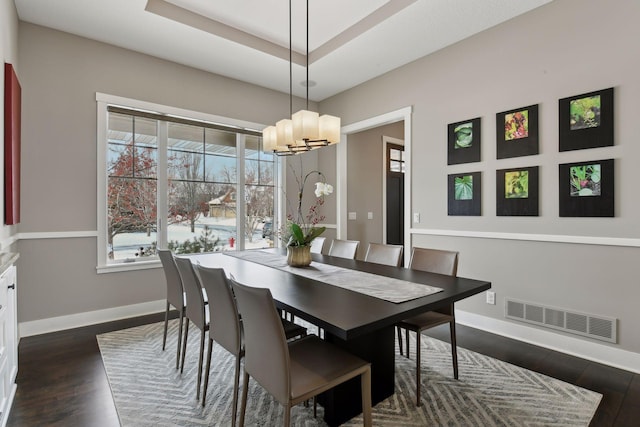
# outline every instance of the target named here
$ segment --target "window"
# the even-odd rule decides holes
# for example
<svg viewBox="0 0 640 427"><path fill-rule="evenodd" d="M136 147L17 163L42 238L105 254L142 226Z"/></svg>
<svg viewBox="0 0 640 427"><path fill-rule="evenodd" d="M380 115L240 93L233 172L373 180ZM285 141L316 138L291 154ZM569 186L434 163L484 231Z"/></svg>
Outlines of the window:
<svg viewBox="0 0 640 427"><path fill-rule="evenodd" d="M274 190L275 186L275 155L261 151L261 138L253 136L247 136L245 140L245 157L244 180L245 188L244 192L245 202L245 248L251 248L262 247L264 240L271 242L274 240L273 227L275 200Z"/></svg>
<svg viewBox="0 0 640 427"><path fill-rule="evenodd" d="M110 260L121 260L141 256L143 251L156 241L157 195L157 125L155 121L127 115L112 113L109 117L107 168L108 179L107 184L107 211L108 221L107 232L108 256Z"/></svg>
<svg viewBox="0 0 640 427"><path fill-rule="evenodd" d="M235 121L110 96L98 94L98 165L99 177L98 214L98 272L144 267L150 261L157 266L157 248L168 248L177 253L192 253L268 247L273 246L273 221L276 202L276 162L273 154L261 153L261 136L259 132L238 126ZM220 124L223 120L228 120L230 124Z"/></svg>
<svg viewBox="0 0 640 427"><path fill-rule="evenodd" d="M392 144L388 144L388 153L387 157L388 161L388 166L387 171L391 172L405 173L405 168L404 147L399 145Z"/></svg>

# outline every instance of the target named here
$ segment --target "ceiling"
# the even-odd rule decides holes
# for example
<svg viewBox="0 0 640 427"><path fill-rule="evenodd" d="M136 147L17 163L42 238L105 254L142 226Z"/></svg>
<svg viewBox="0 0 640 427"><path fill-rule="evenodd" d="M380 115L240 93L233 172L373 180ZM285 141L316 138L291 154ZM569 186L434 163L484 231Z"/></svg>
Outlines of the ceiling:
<svg viewBox="0 0 640 427"><path fill-rule="evenodd" d="M289 94L289 1L282 0L14 0L20 20L52 28L125 48L279 91ZM553 0L309 0L309 99L320 101L542 5ZM293 80L293 94L304 97L306 92L306 1L293 0L292 10Z"/></svg>

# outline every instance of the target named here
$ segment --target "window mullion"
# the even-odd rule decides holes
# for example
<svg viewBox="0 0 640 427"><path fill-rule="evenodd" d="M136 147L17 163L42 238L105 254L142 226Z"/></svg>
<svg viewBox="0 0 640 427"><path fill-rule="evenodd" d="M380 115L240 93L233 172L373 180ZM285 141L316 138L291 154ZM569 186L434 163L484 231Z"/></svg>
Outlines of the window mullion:
<svg viewBox="0 0 640 427"><path fill-rule="evenodd" d="M168 200L168 123L165 121L158 121L158 126L157 130L158 138L158 153L157 176L157 244L158 248L167 248L168 240L167 236Z"/></svg>
<svg viewBox="0 0 640 427"><path fill-rule="evenodd" d="M238 245L238 250L245 250L245 235L246 213L245 188L245 135L241 134L236 134L236 164L237 168L236 207L236 220L237 232L236 241Z"/></svg>

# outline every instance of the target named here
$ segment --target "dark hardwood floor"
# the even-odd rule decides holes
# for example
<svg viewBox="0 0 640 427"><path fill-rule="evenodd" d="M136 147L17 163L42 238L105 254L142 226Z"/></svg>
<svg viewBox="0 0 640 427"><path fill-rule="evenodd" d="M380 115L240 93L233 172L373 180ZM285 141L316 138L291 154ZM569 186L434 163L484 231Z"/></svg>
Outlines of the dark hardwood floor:
<svg viewBox="0 0 640 427"><path fill-rule="evenodd" d="M42 426L60 426L107 427L119 425L117 416L95 336L102 333L163 320L163 314L158 314L113 322L21 339L19 350L18 388L8 422L9 427ZM603 398L590 426L640 426L640 375L613 368L467 327L457 325L457 345L603 394ZM448 342L448 326L428 330L428 335Z"/></svg>

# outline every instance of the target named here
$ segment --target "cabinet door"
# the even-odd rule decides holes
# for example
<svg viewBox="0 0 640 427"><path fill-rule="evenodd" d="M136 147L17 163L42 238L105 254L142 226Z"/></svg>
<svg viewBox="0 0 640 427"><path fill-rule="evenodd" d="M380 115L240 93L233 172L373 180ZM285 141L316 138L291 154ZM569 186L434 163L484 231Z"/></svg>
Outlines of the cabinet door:
<svg viewBox="0 0 640 427"><path fill-rule="evenodd" d="M0 277L0 419L4 424L8 414L8 398L10 386L12 382L11 371L8 361L11 352L9 348L11 344L12 326L8 316L9 315L8 292L8 287L11 281L9 279L10 273L7 269Z"/></svg>
<svg viewBox="0 0 640 427"><path fill-rule="evenodd" d="M7 363L10 376L10 383L14 383L17 375L18 365L18 342L17 319L16 283L16 267L12 266L7 270L6 281L6 302L7 306L6 319L6 329L5 327L6 339Z"/></svg>

